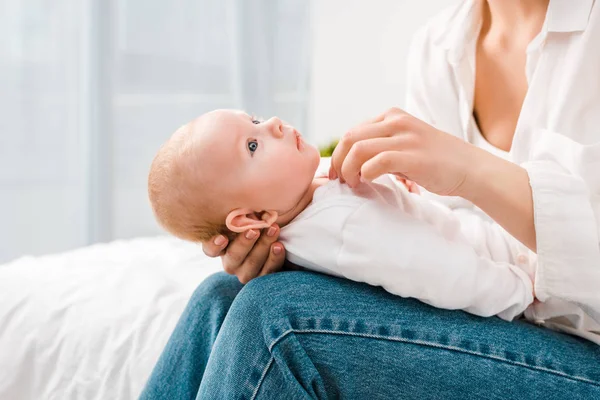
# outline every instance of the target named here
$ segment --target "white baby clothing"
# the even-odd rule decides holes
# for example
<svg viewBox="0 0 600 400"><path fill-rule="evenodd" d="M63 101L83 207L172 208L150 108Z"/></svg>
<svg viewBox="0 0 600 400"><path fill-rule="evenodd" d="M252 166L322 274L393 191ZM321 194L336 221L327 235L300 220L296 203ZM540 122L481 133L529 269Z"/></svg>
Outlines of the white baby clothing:
<svg viewBox="0 0 600 400"><path fill-rule="evenodd" d="M312 203L289 224L281 229L280 238L286 249L288 259L293 263L309 269L377 286L399 296L415 298L439 308L460 309L481 316L497 315L509 321L524 311L533 301L533 281L528 272L515 265L517 247L513 238L497 225L473 215L466 215L459 220L450 208L410 192L391 176L385 175L372 182L361 183L353 189L337 180L329 182L315 191Z"/></svg>

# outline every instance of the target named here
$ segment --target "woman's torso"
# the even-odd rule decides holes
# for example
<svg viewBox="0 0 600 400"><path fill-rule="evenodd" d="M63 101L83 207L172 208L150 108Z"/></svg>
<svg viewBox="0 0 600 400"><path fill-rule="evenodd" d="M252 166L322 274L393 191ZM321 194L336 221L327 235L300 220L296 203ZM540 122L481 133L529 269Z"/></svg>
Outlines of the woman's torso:
<svg viewBox="0 0 600 400"><path fill-rule="evenodd" d="M419 64L408 67L423 74L422 82L412 83L421 97L412 99L409 91L407 110L446 132L456 135L497 155L518 164L530 163L542 158L544 163L554 163L564 169L566 173L580 177L587 184L597 228L600 223L600 160L594 161L595 155L600 155L600 44L600 8L591 0L572 2L551 0L542 30L528 45L524 68L528 87L516 123L510 151L504 152L489 143L479 131L473 115L475 90L476 50L478 34L481 27L481 2L468 0L439 15L417 34L412 57ZM537 304L529 310L528 318L552 327L552 319L569 320L588 330L600 330L600 324L586 317L586 313L578 305L554 298L543 304ZM522 253L535 265L537 256L523 246ZM462 199L456 202L456 206L473 207ZM571 254L571 258L576 258L578 254Z"/></svg>

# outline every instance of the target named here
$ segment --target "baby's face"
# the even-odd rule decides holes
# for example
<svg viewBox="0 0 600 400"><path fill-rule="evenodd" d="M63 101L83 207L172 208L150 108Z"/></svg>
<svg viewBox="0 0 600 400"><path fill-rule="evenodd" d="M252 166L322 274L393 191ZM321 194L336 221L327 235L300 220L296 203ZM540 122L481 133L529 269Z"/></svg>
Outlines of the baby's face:
<svg viewBox="0 0 600 400"><path fill-rule="evenodd" d="M264 121L256 120L244 112L232 110L218 110L206 114L194 121L192 128L197 137L202 152L201 163L198 167L203 169L203 174L209 173L209 185L222 193L223 205L230 209L239 208L249 208L256 211L272 210L277 211L280 215L292 209L308 189L312 181L320 159L316 148L304 142L297 131L291 126L274 117Z"/></svg>

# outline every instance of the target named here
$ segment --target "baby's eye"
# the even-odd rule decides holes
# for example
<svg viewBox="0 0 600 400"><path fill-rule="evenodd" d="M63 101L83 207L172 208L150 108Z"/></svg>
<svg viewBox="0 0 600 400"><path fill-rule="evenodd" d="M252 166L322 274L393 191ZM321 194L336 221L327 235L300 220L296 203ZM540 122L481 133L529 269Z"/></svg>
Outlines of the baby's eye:
<svg viewBox="0 0 600 400"><path fill-rule="evenodd" d="M262 121L256 119L252 119L252 123L255 124L260 124Z"/></svg>
<svg viewBox="0 0 600 400"><path fill-rule="evenodd" d="M258 142L255 140L249 140L247 145L250 152L252 154L257 150L258 146Z"/></svg>

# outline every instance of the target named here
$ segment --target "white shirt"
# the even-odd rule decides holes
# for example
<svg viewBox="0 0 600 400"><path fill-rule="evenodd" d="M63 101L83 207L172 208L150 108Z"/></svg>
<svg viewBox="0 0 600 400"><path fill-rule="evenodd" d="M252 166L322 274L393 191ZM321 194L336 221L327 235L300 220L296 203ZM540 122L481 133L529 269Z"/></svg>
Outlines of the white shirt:
<svg viewBox="0 0 600 400"><path fill-rule="evenodd" d="M362 183L353 189L337 180L329 182L315 191L312 203L289 224L281 229L280 237L286 249L286 256L293 263L317 271L379 286L396 295L415 298L439 308L460 309L482 316L498 315L502 318L509 320L522 313L533 301L533 289L532 276L514 264L517 250L516 240L498 226L476 217L459 220L449 208L412 193L385 174L372 183Z"/></svg>
<svg viewBox="0 0 600 400"><path fill-rule="evenodd" d="M550 0L543 28L527 47L526 73L528 89L517 124L511 150L505 157L527 169L533 194L535 227L537 240L537 255L521 245L520 258L535 268L535 293L540 302L528 307L525 317L547 327L569 332L600 343L600 4L591 0ZM482 142L473 128L473 104L476 43L481 25L480 1L467 0L443 12L416 34L409 53L407 111L444 131L481 146ZM469 209L472 205L463 199L447 198L453 207Z"/></svg>

